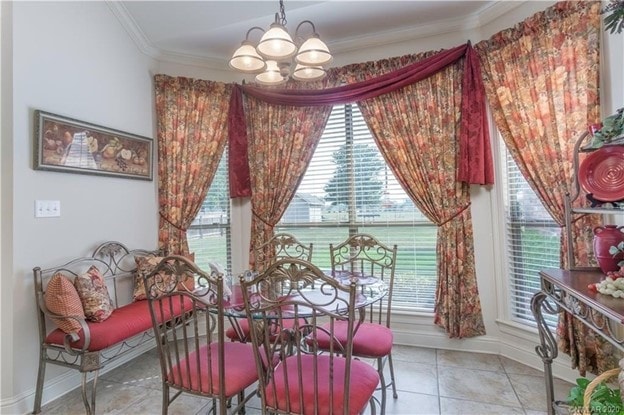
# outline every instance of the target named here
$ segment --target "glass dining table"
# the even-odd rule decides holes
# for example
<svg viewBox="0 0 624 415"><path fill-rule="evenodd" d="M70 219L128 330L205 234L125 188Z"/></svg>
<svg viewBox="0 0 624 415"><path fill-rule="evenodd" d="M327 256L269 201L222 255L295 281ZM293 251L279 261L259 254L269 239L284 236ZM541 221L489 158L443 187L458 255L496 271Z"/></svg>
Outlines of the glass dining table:
<svg viewBox="0 0 624 415"><path fill-rule="evenodd" d="M386 282L378 278L370 276L364 276L359 273L342 272L336 273L329 272L325 274L337 280L340 284L347 285L354 281L358 289L355 300L355 307L362 313L370 305L378 301L388 294L388 287ZM326 284L314 283L306 286L291 290L286 290L288 296L292 299L305 297L306 300L335 312L341 312L340 308L344 307L348 299L346 293L334 289ZM246 338L245 327L247 320L243 295L240 284L234 283L231 288L231 293L228 298L223 301L224 313L240 340ZM297 315L301 317L306 317L300 306ZM282 317L288 317L288 310L282 310ZM251 278L254 273L246 272L247 276Z"/></svg>

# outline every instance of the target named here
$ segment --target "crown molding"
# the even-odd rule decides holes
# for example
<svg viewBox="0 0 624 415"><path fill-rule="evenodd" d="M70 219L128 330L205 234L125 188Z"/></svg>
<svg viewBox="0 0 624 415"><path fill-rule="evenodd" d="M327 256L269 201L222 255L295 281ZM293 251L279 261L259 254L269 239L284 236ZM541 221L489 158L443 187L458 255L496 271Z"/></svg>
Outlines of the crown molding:
<svg viewBox="0 0 624 415"><path fill-rule="evenodd" d="M121 2L112 0L105 0L105 2L126 31L135 44L142 53L156 60L195 66L204 67L210 69L223 70L227 68L227 61L220 59L159 49L153 46L149 41L147 37L123 4Z"/></svg>
<svg viewBox="0 0 624 415"><path fill-rule="evenodd" d="M200 67L213 70L230 70L228 64L227 60L202 56L171 51L164 51L160 50L156 58L158 61L174 63L187 65Z"/></svg>
<svg viewBox="0 0 624 415"><path fill-rule="evenodd" d="M139 49L141 52L150 57L157 58L160 52L159 50L151 45L144 33L126 8L121 2L112 0L105 0L105 2L109 8L118 20Z"/></svg>
<svg viewBox="0 0 624 415"><path fill-rule="evenodd" d="M470 15L464 17L437 21L412 27L383 32L378 32L374 34L358 36L332 43L327 42L333 53L345 53L357 50L366 47L372 47L404 42L420 38L446 34L460 31L477 29L495 20L506 13L522 5L526 1L501 1L484 7L480 10Z"/></svg>
<svg viewBox="0 0 624 415"><path fill-rule="evenodd" d="M499 2L484 6L482 9L477 12L478 17L480 21L480 26L483 26L492 22L500 17L505 14L519 7L528 1L499 1Z"/></svg>
<svg viewBox="0 0 624 415"><path fill-rule="evenodd" d="M328 42L328 45L333 53L345 53L362 49L368 47L373 47L405 42L425 37L428 37L465 30L469 30L478 27L478 17L470 16L465 18L444 20L412 27L383 32L378 32L372 35L365 35L347 38L337 42Z"/></svg>
<svg viewBox="0 0 624 415"><path fill-rule="evenodd" d="M470 15L460 18L444 20L412 27L354 37L335 42L327 42L334 54L351 52L366 47L373 47L409 41L420 38L446 34L459 31L478 29L525 3L527 1L500 1L485 6L480 10ZM227 70L228 66L225 59L195 55L160 49L153 46L121 1L105 0L105 2L141 52L155 60L195 66L216 70Z"/></svg>

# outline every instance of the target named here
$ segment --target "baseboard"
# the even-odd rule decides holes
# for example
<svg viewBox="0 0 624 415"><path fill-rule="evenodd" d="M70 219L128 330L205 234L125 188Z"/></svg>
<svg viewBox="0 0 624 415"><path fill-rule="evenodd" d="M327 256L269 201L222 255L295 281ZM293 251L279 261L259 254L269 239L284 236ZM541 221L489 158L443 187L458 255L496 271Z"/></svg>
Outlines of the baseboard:
<svg viewBox="0 0 624 415"><path fill-rule="evenodd" d="M498 354L500 352L499 339L489 335L479 336L471 338L457 339L450 339L445 331L441 328L433 323L433 315L430 313L393 313L392 320L392 328L395 343L404 345L422 347L453 350Z"/></svg>
<svg viewBox="0 0 624 415"><path fill-rule="evenodd" d="M495 337L486 335L465 339L449 339L446 333L426 319L417 318L409 320L409 329L407 329L408 320L393 325L394 340L396 344L430 348L496 354L506 357L542 372L544 368L542 360L535 352L535 348L539 343L539 336L531 330L521 329L510 324ZM553 362L552 366L553 376L571 383L575 383L575 379L580 376L576 370L571 369L570 357L560 352L558 356Z"/></svg>
<svg viewBox="0 0 624 415"><path fill-rule="evenodd" d="M535 369L544 372L544 367L543 362L540 357L536 354L535 349L538 343L533 344L532 348L522 347L517 341L511 342L499 339L501 347L501 355ZM579 372L571 368L571 361L569 356L563 353L559 352L557 357L552 364L552 370L553 376L571 383L575 383L576 378L580 377ZM589 373L587 377L592 377Z"/></svg>

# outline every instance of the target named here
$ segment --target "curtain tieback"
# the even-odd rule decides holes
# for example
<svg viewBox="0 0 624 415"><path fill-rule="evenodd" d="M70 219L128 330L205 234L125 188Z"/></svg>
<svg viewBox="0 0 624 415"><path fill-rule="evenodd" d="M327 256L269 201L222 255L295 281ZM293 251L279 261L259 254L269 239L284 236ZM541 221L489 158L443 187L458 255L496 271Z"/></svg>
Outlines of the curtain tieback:
<svg viewBox="0 0 624 415"><path fill-rule="evenodd" d="M590 214L582 214L575 217L571 220L571 224L573 224L578 221L582 219L583 219L589 215ZM565 223L560 225L561 228L565 228Z"/></svg>
<svg viewBox="0 0 624 415"><path fill-rule="evenodd" d="M450 217L446 220L440 224L439 223L438 227L442 227L443 226L460 215L467 209L471 206L471 203L468 203L468 204L455 213L454 215Z"/></svg>
<svg viewBox="0 0 624 415"><path fill-rule="evenodd" d="M255 218L256 216L256 218L267 226L271 228L274 228L275 226L275 224L270 224L270 223L266 221L261 217L253 210L252 209L252 213Z"/></svg>
<svg viewBox="0 0 624 415"><path fill-rule="evenodd" d="M159 212L160 217L170 225L175 228L181 232L186 232L187 230L175 224L167 217L160 211Z"/></svg>

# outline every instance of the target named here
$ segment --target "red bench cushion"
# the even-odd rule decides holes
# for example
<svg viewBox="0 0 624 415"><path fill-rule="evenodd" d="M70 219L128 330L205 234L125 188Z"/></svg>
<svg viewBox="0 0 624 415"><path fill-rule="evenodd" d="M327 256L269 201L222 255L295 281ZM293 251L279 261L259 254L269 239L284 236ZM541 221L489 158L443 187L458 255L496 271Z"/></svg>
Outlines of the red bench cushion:
<svg viewBox="0 0 624 415"><path fill-rule="evenodd" d="M152 328L152 323L147 300L142 300L133 302L127 305L115 309L109 318L102 322L87 322L91 333L91 341L87 351L99 351L107 348L133 336ZM50 344L63 345L65 334L62 330L56 329L49 334L46 339L46 343ZM82 348L84 344L84 333L82 329L78 333L80 339L76 342L70 345L75 348ZM182 314L182 306L178 302L173 312L177 315ZM189 300L185 298L184 308L186 312L191 309L191 304Z"/></svg>

